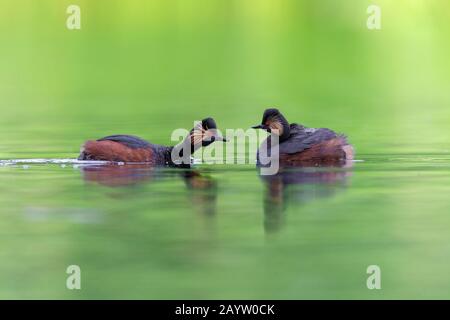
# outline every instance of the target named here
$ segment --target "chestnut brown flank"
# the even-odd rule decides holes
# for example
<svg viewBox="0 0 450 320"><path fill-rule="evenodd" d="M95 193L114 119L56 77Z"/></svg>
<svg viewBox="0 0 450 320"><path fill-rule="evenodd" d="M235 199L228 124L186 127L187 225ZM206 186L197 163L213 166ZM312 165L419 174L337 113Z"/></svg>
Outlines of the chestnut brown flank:
<svg viewBox="0 0 450 320"><path fill-rule="evenodd" d="M344 138L338 137L315 144L310 148L298 153L292 154L280 154L280 164L285 165L336 165L347 160L351 160L353 157L353 151L351 146L347 144Z"/></svg>
<svg viewBox="0 0 450 320"><path fill-rule="evenodd" d="M107 161L130 162L153 162L153 152L151 148L131 148L123 144L117 142L105 140L106 141L94 141L90 140L85 143L83 152L88 156L88 160L103 160Z"/></svg>
<svg viewBox="0 0 450 320"><path fill-rule="evenodd" d="M328 128L309 128L297 123L289 123L277 108L268 108L264 112L261 124L253 126L252 128L264 130L278 135L278 153L281 166L325 166L346 165L348 160L353 160L354 156L354 152L353 147L349 144L345 135L339 134ZM266 151L270 149L272 139L271 135L262 143L260 148ZM260 154L258 149L257 158L257 164L262 165L259 158Z"/></svg>

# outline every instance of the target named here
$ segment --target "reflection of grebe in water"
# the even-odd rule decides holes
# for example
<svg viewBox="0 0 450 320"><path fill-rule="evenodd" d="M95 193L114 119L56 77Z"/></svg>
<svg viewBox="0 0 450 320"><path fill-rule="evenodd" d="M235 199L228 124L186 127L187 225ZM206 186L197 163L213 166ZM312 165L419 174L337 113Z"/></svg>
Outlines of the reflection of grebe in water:
<svg viewBox="0 0 450 320"><path fill-rule="evenodd" d="M155 167L150 165L140 164L132 164L116 165L113 164L109 165L87 166L80 167L85 181L90 182L94 182L104 186L113 187L129 186L138 185L145 182L149 182L153 180L156 180L162 176L162 171Z"/></svg>
<svg viewBox="0 0 450 320"><path fill-rule="evenodd" d="M197 171L188 170L183 172L183 177L187 187L191 190L190 194L190 198L194 206L198 208L205 216L213 216L216 214L217 192L217 184L215 180L208 176L202 175Z"/></svg>
<svg viewBox="0 0 450 320"><path fill-rule="evenodd" d="M179 169L173 170L166 170L149 165L141 164L125 164L123 165L110 165L88 166L81 167L83 175L85 181L97 183L109 187L128 187L137 186L142 184L155 182L170 178L176 178L181 177L184 181L189 191L188 195L192 204L196 210L205 215L210 216L215 215L217 194L216 181L210 177L202 174L198 171L190 169L183 170Z"/></svg>
<svg viewBox="0 0 450 320"><path fill-rule="evenodd" d="M340 190L346 187L347 183L347 179L352 173L340 167L296 168L280 168L280 170L276 175L261 176L267 188L264 199L264 227L266 232L276 232L281 228L284 222L284 212L289 205L301 205L322 198L330 197Z"/></svg>

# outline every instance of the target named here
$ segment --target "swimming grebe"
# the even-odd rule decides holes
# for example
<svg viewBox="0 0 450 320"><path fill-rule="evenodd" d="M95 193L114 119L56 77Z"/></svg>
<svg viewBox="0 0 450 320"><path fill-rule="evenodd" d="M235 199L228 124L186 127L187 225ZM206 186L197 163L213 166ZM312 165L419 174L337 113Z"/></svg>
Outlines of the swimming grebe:
<svg viewBox="0 0 450 320"><path fill-rule="evenodd" d="M215 141L226 141L226 139L220 136L217 131L217 127L213 118L205 118L193 128L185 139L179 144L175 146L165 146L153 144L138 137L129 135L112 135L96 140L89 140L83 144L78 160L98 160L118 162L143 162L154 165L183 166L188 166L190 157L197 149L207 146ZM189 150L189 155L183 155L183 150ZM181 164L175 161L182 158L185 160ZM177 159L173 159L173 154L176 154Z"/></svg>
<svg viewBox="0 0 450 320"><path fill-rule="evenodd" d="M279 155L280 165L300 165L309 166L341 164L343 162L353 159L353 148L347 141L346 137L331 130L326 128L310 128L294 123L290 124L278 109L272 108L265 110L261 124L251 127L255 129L262 129L278 135L279 141ZM270 135L261 146L266 145L270 150ZM258 151L258 162L259 160L259 149Z"/></svg>

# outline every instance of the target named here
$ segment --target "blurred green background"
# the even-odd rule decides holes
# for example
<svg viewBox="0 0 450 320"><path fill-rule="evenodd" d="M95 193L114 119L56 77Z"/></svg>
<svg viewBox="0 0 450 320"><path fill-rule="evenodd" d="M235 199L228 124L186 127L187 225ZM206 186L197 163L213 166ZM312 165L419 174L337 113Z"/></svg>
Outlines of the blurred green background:
<svg viewBox="0 0 450 320"><path fill-rule="evenodd" d="M171 170L137 172L142 181L127 181L129 172L89 174L83 168L52 165L0 166L0 298L449 298L450 218L450 155L450 43L450 2L443 0L419 0L375 1L382 8L382 30L369 30L366 26L368 1L230 0L129 1L1 0L0 11L0 159L37 158L75 158L83 141L111 134L124 133L137 135L157 143L169 144L173 128L190 128L193 121L213 115L220 128L245 128L259 122L264 108L277 105L289 120L316 127L328 127L347 134L360 160L345 177L316 175L311 179L302 175L292 184L281 179L283 196L270 194L272 184L261 180L252 165L197 166L201 178L188 179ZM65 289L65 267L76 263L82 268L82 291L72 291ZM382 267L382 290L367 290L365 269L372 263ZM66 29L66 8L72 3L81 7L81 30ZM120 186L110 187L111 175Z"/></svg>

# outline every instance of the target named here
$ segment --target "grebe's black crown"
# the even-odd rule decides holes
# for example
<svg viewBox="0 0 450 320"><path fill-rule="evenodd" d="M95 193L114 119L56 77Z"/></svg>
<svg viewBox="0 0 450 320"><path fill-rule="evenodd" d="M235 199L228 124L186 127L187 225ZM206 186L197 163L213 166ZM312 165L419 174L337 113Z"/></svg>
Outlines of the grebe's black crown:
<svg viewBox="0 0 450 320"><path fill-rule="evenodd" d="M214 119L210 117L209 117L202 120L202 125L203 129L207 130L210 129L217 129L217 127L216 123Z"/></svg>
<svg viewBox="0 0 450 320"><path fill-rule="evenodd" d="M262 123L264 123L270 118L275 117L282 114L280 112L277 108L269 108L265 110L263 116Z"/></svg>
<svg viewBox="0 0 450 320"><path fill-rule="evenodd" d="M267 108L264 112L261 124L251 127L257 129L261 129L265 130L269 132L277 132L280 138L280 142L286 140L290 135L290 128L289 123L286 119L280 112L277 108Z"/></svg>

